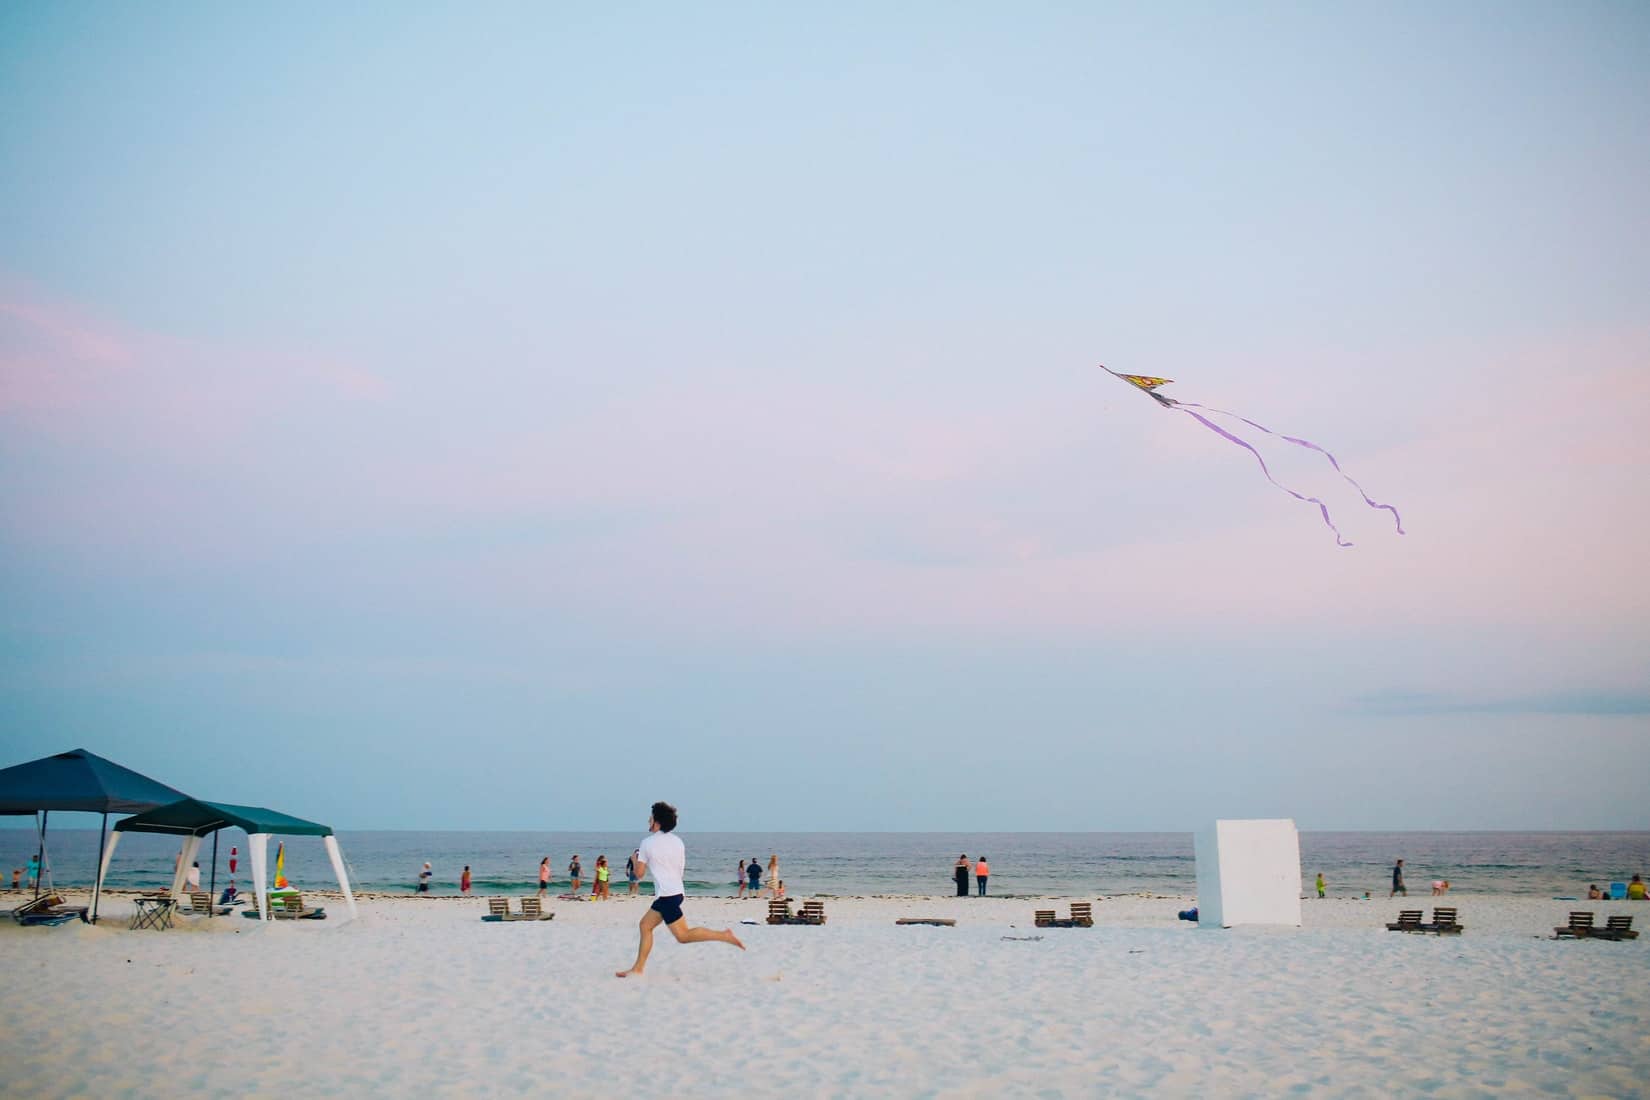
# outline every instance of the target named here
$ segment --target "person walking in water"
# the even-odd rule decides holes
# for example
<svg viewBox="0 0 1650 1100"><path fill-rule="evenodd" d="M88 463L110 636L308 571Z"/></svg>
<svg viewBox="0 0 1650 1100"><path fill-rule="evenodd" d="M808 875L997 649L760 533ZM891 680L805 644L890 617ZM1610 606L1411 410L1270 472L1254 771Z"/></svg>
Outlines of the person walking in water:
<svg viewBox="0 0 1650 1100"><path fill-rule="evenodd" d="M745 950L744 945L731 929L716 930L690 927L683 914L685 862L685 845L674 833L678 815L675 807L661 801L653 804L650 810L649 833L637 850L638 873L651 874L655 885L655 900L640 920L637 958L631 968L615 973L620 978L642 975L652 947L655 929L661 924L665 925L679 943L724 942Z"/></svg>
<svg viewBox="0 0 1650 1100"><path fill-rule="evenodd" d="M549 863L549 857L545 856L541 861L538 871L538 892L540 899L546 895L549 885L550 874Z"/></svg>
<svg viewBox="0 0 1650 1100"><path fill-rule="evenodd" d="M975 876L977 891L977 895L981 897L986 896L987 890L987 882L990 870L986 857L981 855L975 866Z"/></svg>
<svg viewBox="0 0 1650 1100"><path fill-rule="evenodd" d="M1398 858L1392 872L1392 885L1389 898L1401 893L1407 898L1407 891L1403 877L1403 859Z"/></svg>
<svg viewBox="0 0 1650 1100"><path fill-rule="evenodd" d="M471 892L472 884L471 870L469 865L465 865L461 874L460 885L461 894L467 895Z"/></svg>
<svg viewBox="0 0 1650 1100"><path fill-rule="evenodd" d="M966 854L961 854L954 866L954 875L957 897L968 897L969 866Z"/></svg>

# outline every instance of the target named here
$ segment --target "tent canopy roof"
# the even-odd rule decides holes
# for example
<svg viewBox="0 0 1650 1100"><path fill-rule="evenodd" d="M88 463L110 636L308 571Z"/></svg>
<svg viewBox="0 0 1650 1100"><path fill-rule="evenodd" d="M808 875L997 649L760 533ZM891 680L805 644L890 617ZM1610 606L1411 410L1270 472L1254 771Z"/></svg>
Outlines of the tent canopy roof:
<svg viewBox="0 0 1650 1100"><path fill-rule="evenodd" d="M237 827L249 834L263 833L267 834L329 836L334 832L329 826L304 820L266 808L208 802L186 798L116 822L114 830L202 836L227 827Z"/></svg>
<svg viewBox="0 0 1650 1100"><path fill-rule="evenodd" d="M29 814L45 809L102 813L138 813L188 796L179 791L81 748L0 770L0 814Z"/></svg>

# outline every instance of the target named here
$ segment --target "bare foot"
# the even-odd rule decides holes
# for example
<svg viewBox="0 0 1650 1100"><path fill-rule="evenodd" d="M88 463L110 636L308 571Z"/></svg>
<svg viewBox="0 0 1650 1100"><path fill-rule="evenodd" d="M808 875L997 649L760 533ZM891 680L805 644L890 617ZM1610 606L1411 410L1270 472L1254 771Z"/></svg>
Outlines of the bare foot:
<svg viewBox="0 0 1650 1100"><path fill-rule="evenodd" d="M620 978L624 978L632 976L642 976L643 972L643 968L634 968L630 970L615 972L615 977Z"/></svg>
<svg viewBox="0 0 1650 1100"><path fill-rule="evenodd" d="M731 929L725 929L723 933L725 941L737 947L741 950L745 950L745 947L741 940L737 937Z"/></svg>

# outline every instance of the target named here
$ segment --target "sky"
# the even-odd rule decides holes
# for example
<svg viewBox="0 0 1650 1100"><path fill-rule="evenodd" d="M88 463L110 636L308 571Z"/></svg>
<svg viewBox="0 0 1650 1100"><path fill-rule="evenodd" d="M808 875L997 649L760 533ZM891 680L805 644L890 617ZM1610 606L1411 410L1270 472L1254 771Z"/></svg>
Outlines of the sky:
<svg viewBox="0 0 1650 1100"><path fill-rule="evenodd" d="M1217 817L1292 817L1305 829L1650 829L1650 443L1650 9L1634 4L1133 5L841 4L782 11L759 5L152 5L16 3L0 7L0 765L85 746L203 798L273 806L343 828L609 828L637 824L655 797L680 805L684 830L1191 830ZM1174 378L1164 391L1327 446L1373 498L1401 510L1402 536L1318 455L1247 428L1278 480L1323 499L1354 547L1339 548L1315 509L1269 486L1251 455L1098 370Z"/></svg>

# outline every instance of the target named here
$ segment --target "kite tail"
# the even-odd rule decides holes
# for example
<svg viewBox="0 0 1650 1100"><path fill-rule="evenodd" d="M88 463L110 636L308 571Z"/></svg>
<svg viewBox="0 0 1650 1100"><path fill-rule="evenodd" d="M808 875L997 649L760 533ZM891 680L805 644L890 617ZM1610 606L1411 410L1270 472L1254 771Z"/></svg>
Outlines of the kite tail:
<svg viewBox="0 0 1650 1100"><path fill-rule="evenodd" d="M1324 448L1310 441L1275 432L1258 423L1238 414L1199 404L1181 402L1181 404L1203 409L1209 412L1233 417L1267 434L1276 436L1292 444L1310 449L1324 455L1336 471L1359 492L1365 503L1372 508L1388 511L1394 516L1397 534L1405 534L1400 515L1394 506L1373 500L1360 484L1344 471L1334 456Z"/></svg>
<svg viewBox="0 0 1650 1100"><path fill-rule="evenodd" d="M1345 539L1334 523L1324 502L1315 497L1304 495L1278 482L1272 475L1259 451L1250 444L1199 414L1186 407L1186 403L1177 403L1177 407L1193 418L1224 438L1249 451L1256 459L1268 480L1274 485L1298 500L1317 505L1325 523L1335 535L1338 547L1349 547L1354 544Z"/></svg>

